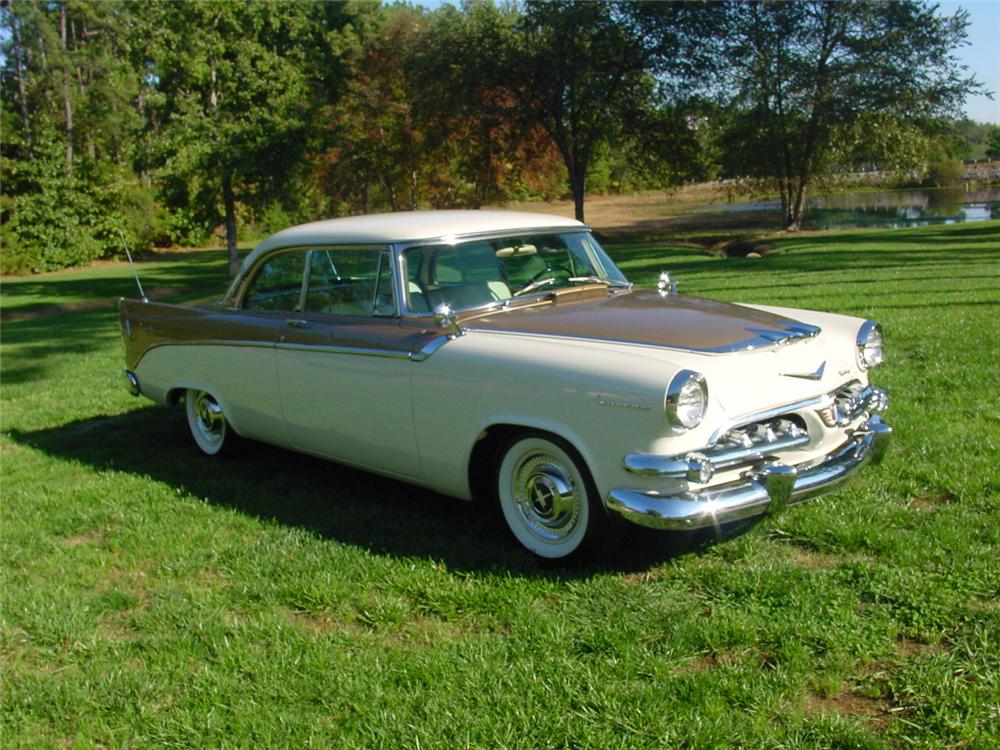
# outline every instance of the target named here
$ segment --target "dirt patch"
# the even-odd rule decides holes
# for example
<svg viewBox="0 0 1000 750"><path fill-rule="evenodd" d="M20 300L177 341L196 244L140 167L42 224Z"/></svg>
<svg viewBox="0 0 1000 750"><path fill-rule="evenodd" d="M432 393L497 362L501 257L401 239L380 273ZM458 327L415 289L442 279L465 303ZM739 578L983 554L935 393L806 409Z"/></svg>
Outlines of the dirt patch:
<svg viewBox="0 0 1000 750"><path fill-rule="evenodd" d="M75 547L81 545L98 544L103 541L102 537L96 532L86 532L67 537L63 540L65 544L71 547Z"/></svg>
<svg viewBox="0 0 1000 750"><path fill-rule="evenodd" d="M12 311L5 309L0 310L0 322L11 322L25 320L31 320L67 312L78 312L106 308L115 306L119 298L115 297L60 304L30 306ZM150 290L146 296L150 299L157 299L180 294L183 290L173 287L163 287Z"/></svg>
<svg viewBox="0 0 1000 750"><path fill-rule="evenodd" d="M361 636L366 632L366 628L357 622L334 618L292 609L287 609L286 615L291 623L295 626L310 632L328 634L343 634Z"/></svg>
<svg viewBox="0 0 1000 750"><path fill-rule="evenodd" d="M777 249L771 244L756 238L744 238L721 243L710 248L715 252L719 253L729 258L736 258L759 259L775 253Z"/></svg>
<svg viewBox="0 0 1000 750"><path fill-rule="evenodd" d="M933 654L937 654L945 652L947 648L943 643L927 643L905 637L898 637L895 642L894 646L897 653L901 658L911 658L917 655L926 653Z"/></svg>
<svg viewBox="0 0 1000 750"><path fill-rule="evenodd" d="M791 545L789 549L789 557L794 564L810 570L828 570L837 568L848 560L842 555L822 552L796 545Z"/></svg>
<svg viewBox="0 0 1000 750"><path fill-rule="evenodd" d="M953 503L957 500L957 496L953 493L949 491L939 492L911 499L907 506L908 507L915 510L932 510L944 505Z"/></svg>
<svg viewBox="0 0 1000 750"><path fill-rule="evenodd" d="M745 659L749 652L745 651L740 652L734 651L717 651L698 655L676 666L673 671L680 675L703 673L720 667L724 667L735 664ZM766 659L762 658L762 663L767 663Z"/></svg>
<svg viewBox="0 0 1000 750"><path fill-rule="evenodd" d="M806 714L833 714L847 718L859 719L873 726L880 731L885 730L892 718L892 700L887 696L873 698L859 694L849 690L845 690L829 697L824 697L812 695L806 698L805 707Z"/></svg>

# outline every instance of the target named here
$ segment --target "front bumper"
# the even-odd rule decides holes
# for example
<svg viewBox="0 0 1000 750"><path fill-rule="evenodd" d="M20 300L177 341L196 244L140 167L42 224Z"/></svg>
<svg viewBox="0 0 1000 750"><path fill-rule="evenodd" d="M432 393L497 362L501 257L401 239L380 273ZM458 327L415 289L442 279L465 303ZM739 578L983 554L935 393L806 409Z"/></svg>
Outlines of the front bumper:
<svg viewBox="0 0 1000 750"><path fill-rule="evenodd" d="M741 480L695 492L686 492L670 495L626 489L613 489L604 500L608 510L638 525L657 529L676 530L690 530L714 526L771 512L778 512L787 505L798 503L836 490L849 481L857 471L869 462L878 463L883 457L891 439L892 429L873 414L867 421L853 432L849 440L827 456L799 467L789 466L775 459L765 459L760 466L750 470Z"/></svg>

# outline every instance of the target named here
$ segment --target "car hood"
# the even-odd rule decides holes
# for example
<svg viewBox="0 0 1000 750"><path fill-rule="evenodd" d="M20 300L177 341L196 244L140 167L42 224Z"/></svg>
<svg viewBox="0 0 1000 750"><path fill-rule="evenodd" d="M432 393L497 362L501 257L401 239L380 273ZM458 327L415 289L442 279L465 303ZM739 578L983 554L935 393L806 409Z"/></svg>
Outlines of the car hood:
<svg viewBox="0 0 1000 750"><path fill-rule="evenodd" d="M607 341L711 353L735 353L811 338L821 333L818 327L769 312L692 296L672 294L664 296L654 291L633 291L609 296L603 293L598 297L580 294L555 295L553 299L540 304L511 307L474 318L465 324L469 329Z"/></svg>

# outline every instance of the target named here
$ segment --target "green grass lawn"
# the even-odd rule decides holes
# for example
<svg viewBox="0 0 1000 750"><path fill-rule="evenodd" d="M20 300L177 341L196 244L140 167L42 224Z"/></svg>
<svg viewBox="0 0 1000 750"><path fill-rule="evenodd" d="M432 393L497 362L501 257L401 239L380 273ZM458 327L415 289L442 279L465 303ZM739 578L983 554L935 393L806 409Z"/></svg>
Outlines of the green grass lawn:
<svg viewBox="0 0 1000 750"><path fill-rule="evenodd" d="M773 239L780 253L761 260L724 260L662 247L611 248L628 276L649 286L662 266L679 276L682 291L722 299L800 306L877 318L885 325L890 361L872 379L890 390L896 441L884 464L870 468L850 487L711 545L684 534L635 533L618 559L589 567L547 568L520 550L485 509L349 469L259 445L237 461L203 460L190 443L183 414L128 397L118 380L123 358L114 310L106 307L8 321L2 329L2 609L0 613L0 747L383 747L387 748L996 747L1000 744L1000 222L905 230L829 232ZM118 266L4 282L4 307L19 308L109 298L128 291L128 269ZM144 280L192 297L223 287L221 255L194 254L161 265Z"/></svg>

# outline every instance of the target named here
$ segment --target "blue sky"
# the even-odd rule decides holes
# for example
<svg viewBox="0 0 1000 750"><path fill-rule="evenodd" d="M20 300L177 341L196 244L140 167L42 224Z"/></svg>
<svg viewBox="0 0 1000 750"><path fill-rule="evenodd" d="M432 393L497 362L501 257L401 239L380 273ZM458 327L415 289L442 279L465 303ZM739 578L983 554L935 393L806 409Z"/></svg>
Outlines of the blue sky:
<svg viewBox="0 0 1000 750"><path fill-rule="evenodd" d="M957 51L959 59L995 95L992 101L984 96L967 97L966 112L969 117L978 121L1000 124L1000 0L965 0L961 2L940 2L940 13L950 15L962 7L969 12L970 22L968 39L969 45ZM411 0L415 4L430 8L438 7L449 0ZM457 0L451 4L459 4Z"/></svg>
<svg viewBox="0 0 1000 750"><path fill-rule="evenodd" d="M968 97L966 103L966 111L969 117L975 120L1000 124L1000 48L1000 0L966 0L962 2L940 2L940 12L950 15L961 7L969 12L970 22L968 40L970 44L958 51L959 59L995 94L992 101L983 96Z"/></svg>

